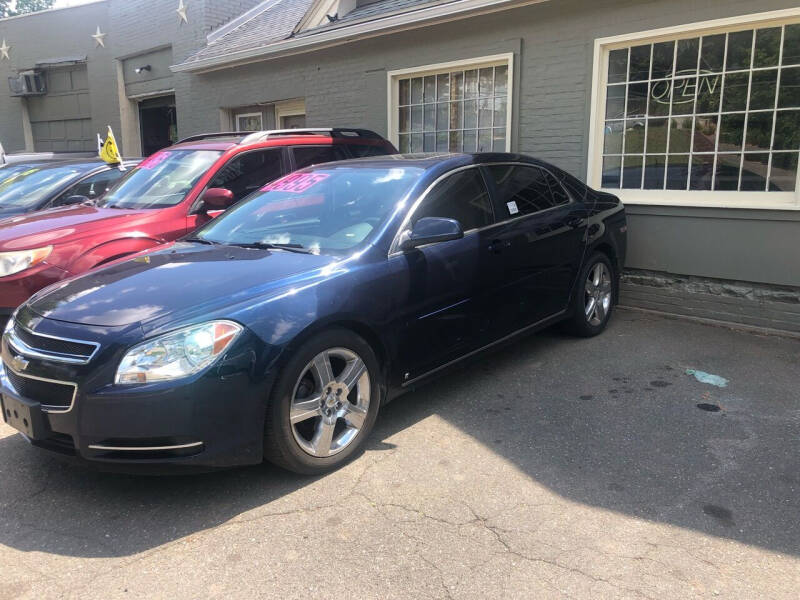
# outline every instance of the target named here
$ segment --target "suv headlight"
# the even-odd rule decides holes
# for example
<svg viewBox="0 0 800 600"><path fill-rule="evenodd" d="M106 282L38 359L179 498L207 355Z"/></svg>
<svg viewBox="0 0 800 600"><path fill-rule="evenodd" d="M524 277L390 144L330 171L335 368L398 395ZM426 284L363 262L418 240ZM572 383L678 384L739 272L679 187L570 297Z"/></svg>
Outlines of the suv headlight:
<svg viewBox="0 0 800 600"><path fill-rule="evenodd" d="M115 384L139 384L178 379L197 373L212 364L230 345L243 329L241 325L230 321L213 321L188 327L165 334L133 347L123 358L117 370Z"/></svg>
<svg viewBox="0 0 800 600"><path fill-rule="evenodd" d="M41 248L21 251L5 252L0 253L0 277L8 276L25 270L44 261L51 253L54 247L49 246Z"/></svg>

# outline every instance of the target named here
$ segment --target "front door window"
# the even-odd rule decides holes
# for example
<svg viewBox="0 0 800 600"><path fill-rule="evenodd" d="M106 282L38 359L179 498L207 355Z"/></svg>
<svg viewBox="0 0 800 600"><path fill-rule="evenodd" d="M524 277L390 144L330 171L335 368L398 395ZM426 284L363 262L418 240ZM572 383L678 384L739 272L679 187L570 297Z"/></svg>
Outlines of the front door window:
<svg viewBox="0 0 800 600"><path fill-rule="evenodd" d="M295 115L285 116L281 118L281 129L295 129L302 128L306 127L306 117L303 113L302 115Z"/></svg>

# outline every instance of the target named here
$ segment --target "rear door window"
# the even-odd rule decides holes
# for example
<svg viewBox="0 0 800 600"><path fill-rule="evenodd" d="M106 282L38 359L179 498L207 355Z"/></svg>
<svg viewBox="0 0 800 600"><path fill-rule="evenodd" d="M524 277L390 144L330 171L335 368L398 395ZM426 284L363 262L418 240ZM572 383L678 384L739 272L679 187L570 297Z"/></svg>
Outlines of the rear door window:
<svg viewBox="0 0 800 600"><path fill-rule="evenodd" d="M423 201L420 207L413 214L413 223L424 217L440 217L456 219L460 222L464 231L475 229L492 224L494 220L490 198L481 173L477 168L470 168L452 175L438 184Z"/></svg>
<svg viewBox="0 0 800 600"><path fill-rule="evenodd" d="M507 165L492 165L487 169L496 186L497 194L497 205L499 216L501 220L532 214L558 206L569 203L570 199L566 192L556 179L549 173L543 169L533 166Z"/></svg>
<svg viewBox="0 0 800 600"><path fill-rule="evenodd" d="M283 151L280 147L262 150L247 152L237 155L218 171L210 183L208 187L225 188L234 193L234 201L238 202L253 192L258 190L266 184L280 177L285 173L283 157Z"/></svg>
<svg viewBox="0 0 800 600"><path fill-rule="evenodd" d="M341 160L348 158L345 152L340 146L297 146L292 148L292 152L295 164L294 167L297 170L308 166Z"/></svg>

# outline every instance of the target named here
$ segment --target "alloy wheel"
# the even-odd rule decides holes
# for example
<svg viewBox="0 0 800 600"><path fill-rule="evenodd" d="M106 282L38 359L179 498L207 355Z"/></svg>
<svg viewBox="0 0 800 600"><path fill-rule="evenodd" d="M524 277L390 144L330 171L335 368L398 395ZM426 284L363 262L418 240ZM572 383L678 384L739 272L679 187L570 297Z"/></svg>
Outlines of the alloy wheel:
<svg viewBox="0 0 800 600"><path fill-rule="evenodd" d="M604 322L611 306L612 292L611 274L609 269L604 262L597 262L589 272L585 285L585 301L584 310L586 319L589 324L593 326L598 326Z"/></svg>
<svg viewBox="0 0 800 600"><path fill-rule="evenodd" d="M353 351L343 348L330 348L319 353L303 370L294 387L289 414L294 439L305 452L315 457L322 458L334 455L344 450L357 438L363 427L369 410L371 382L369 372L363 359Z"/></svg>

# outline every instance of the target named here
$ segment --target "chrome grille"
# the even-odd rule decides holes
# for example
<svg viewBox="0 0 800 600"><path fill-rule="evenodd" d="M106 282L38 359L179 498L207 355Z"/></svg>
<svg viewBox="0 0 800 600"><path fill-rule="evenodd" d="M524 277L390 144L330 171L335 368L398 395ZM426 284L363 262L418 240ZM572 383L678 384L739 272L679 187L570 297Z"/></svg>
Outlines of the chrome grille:
<svg viewBox="0 0 800 600"><path fill-rule="evenodd" d="M65 412L71 409L76 393L77 388L75 384L60 382L18 374L5 364L5 373L9 382L17 393L25 398L41 404L44 409L53 412Z"/></svg>
<svg viewBox="0 0 800 600"><path fill-rule="evenodd" d="M99 348L99 344L92 342L52 336L35 333L15 323L6 334L6 339L13 350L25 356L75 364L85 364L90 361Z"/></svg>

